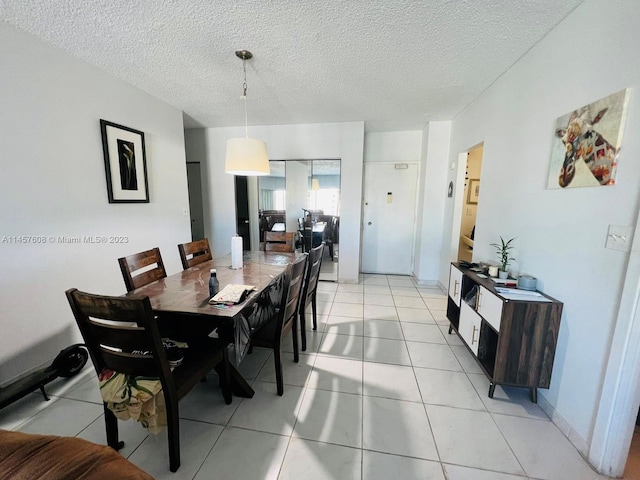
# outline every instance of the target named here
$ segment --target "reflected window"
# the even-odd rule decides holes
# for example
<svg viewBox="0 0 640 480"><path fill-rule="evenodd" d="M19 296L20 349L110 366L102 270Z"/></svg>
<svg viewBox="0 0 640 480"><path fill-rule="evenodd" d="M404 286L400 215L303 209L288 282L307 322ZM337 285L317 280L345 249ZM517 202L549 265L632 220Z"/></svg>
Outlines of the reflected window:
<svg viewBox="0 0 640 480"><path fill-rule="evenodd" d="M340 188L321 188L317 190L311 190L310 193L309 205L312 210L322 210L327 215L339 215L340 193Z"/></svg>

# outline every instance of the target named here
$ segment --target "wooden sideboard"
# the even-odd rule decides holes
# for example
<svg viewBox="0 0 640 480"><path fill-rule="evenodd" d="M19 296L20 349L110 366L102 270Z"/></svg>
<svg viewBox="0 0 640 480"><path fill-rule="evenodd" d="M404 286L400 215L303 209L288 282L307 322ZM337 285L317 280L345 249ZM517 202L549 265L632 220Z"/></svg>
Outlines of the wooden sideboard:
<svg viewBox="0 0 640 480"><path fill-rule="evenodd" d="M495 290L495 283L489 278L482 278L475 272L453 263L450 268L449 290L447 316L450 322L449 334L455 330L490 380L489 397L493 397L496 384L530 388L533 402L537 402L537 388L549 388L563 304L557 300L542 294L549 301L517 300L505 298Z"/></svg>

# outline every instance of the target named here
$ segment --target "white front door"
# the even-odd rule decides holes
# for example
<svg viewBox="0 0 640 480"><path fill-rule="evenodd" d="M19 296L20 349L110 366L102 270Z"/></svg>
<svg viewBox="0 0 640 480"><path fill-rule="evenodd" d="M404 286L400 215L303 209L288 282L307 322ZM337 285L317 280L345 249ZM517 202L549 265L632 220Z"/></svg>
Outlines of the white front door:
<svg viewBox="0 0 640 480"><path fill-rule="evenodd" d="M411 275L412 271L418 164L383 164L373 163L365 165L364 171L362 257L362 271L367 273Z"/></svg>

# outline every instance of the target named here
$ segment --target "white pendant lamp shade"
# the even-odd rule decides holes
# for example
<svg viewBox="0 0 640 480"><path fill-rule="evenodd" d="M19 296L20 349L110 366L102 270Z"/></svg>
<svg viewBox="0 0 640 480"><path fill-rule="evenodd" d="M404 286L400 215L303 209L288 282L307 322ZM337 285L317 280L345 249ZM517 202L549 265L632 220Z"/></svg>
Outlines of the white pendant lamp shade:
<svg viewBox="0 0 640 480"><path fill-rule="evenodd" d="M227 141L225 172L233 175L250 176L270 175L269 161L266 144L263 140L248 138L232 138Z"/></svg>
<svg viewBox="0 0 640 480"><path fill-rule="evenodd" d="M252 53L247 50L240 50L235 52L235 55L243 61L243 68L244 78L242 98L244 102L245 124L245 138L232 138L227 141L225 172L230 174L242 176L261 176L270 174L270 170L266 144L263 140L248 138L247 95L246 68L246 61L253 57Z"/></svg>

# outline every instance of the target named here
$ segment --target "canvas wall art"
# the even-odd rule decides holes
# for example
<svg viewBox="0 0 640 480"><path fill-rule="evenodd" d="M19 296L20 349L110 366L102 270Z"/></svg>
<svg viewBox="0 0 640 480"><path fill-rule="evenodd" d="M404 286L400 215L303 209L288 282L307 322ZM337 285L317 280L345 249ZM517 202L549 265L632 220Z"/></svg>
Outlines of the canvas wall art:
<svg viewBox="0 0 640 480"><path fill-rule="evenodd" d="M548 181L548 188L566 188L611 185L615 184L618 155L620 150L629 96L629 90L625 89L577 109L558 118L555 125L555 135L553 141Z"/></svg>
<svg viewBox="0 0 640 480"><path fill-rule="evenodd" d="M144 133L140 131L100 119L109 203L148 203L149 199Z"/></svg>

